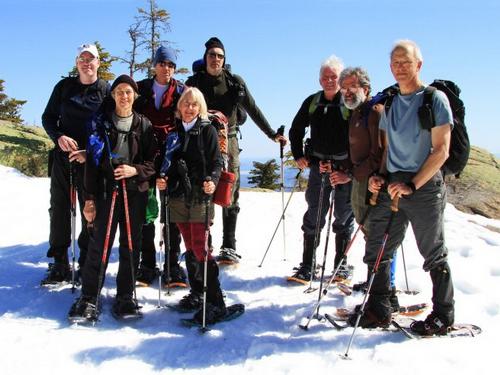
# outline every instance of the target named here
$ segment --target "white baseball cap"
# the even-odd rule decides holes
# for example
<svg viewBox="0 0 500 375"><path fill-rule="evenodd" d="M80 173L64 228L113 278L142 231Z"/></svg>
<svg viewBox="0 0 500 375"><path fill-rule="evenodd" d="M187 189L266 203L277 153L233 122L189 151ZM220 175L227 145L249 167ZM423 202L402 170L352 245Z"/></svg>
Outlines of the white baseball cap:
<svg viewBox="0 0 500 375"><path fill-rule="evenodd" d="M93 44L83 44L77 48L77 57L79 57L83 52L87 52L91 53L94 57L99 58L99 55L97 47Z"/></svg>

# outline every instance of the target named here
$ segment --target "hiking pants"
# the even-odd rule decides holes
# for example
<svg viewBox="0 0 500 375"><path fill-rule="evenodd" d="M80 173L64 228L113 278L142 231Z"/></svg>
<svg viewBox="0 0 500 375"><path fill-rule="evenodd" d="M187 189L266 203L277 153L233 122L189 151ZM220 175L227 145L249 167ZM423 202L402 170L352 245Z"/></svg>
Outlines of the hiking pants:
<svg viewBox="0 0 500 375"><path fill-rule="evenodd" d="M56 263L67 262L68 256L68 248L71 244L71 212L70 189L70 164L67 153L55 148L53 155L53 161L51 169L50 192L50 203L49 214L50 218L49 249L47 253L47 257L54 257ZM87 227L87 223L82 213L84 205L83 190L83 178L84 164L74 163L74 180L77 191L77 196L80 208L81 220L81 231L78 237L78 246L80 250L80 254L79 261L81 267L84 263L89 241Z"/></svg>
<svg viewBox="0 0 500 375"><path fill-rule="evenodd" d="M352 182L345 184L336 186L333 193L334 205L334 221L332 225L332 230L336 235L340 235L344 237L350 237L353 229L354 216L351 205L351 196ZM302 229L305 235L315 235L316 222L319 208L319 199L322 177L319 172L319 165L313 162L310 166L310 170L307 189L305 195L308 208L304 215ZM327 176L324 188L322 209L320 215L320 230L324 227L326 220L326 215L328 211L330 203L330 197L333 189Z"/></svg>
<svg viewBox="0 0 500 375"><path fill-rule="evenodd" d="M98 281L106 233L112 198L112 192L107 192L106 199L96 200L96 206L97 214L94 224L93 237L89 243L89 247L86 261L83 269L82 278L82 295L95 296L98 294ZM131 296L134 288L130 260L131 253L128 246L127 231L122 190L120 186L116 200L110 234L106 261L104 267L107 268L112 247L118 226L120 230L119 241L119 265L116 279L117 287L117 296ZM145 212L147 200L147 192L127 191L128 197L129 210L132 244L132 251L134 270L134 274L137 269L139 254L139 248L141 244L142 228L145 218Z"/></svg>
<svg viewBox="0 0 500 375"><path fill-rule="evenodd" d="M399 201L399 210L394 216L389 231L389 235L382 258L382 262L389 262L398 246L403 241L408 223L412 226L418 249L424 259L423 268L426 272L434 270L442 266L448 269L447 260L447 251L444 241L443 217L446 200L446 188L441 173L439 172L413 194L401 197ZM380 192L378 204L372 208L370 221L368 230L370 234L368 238L364 260L370 267L374 264L384 236L391 213L391 199L387 192ZM434 285L434 293L433 300L435 309L439 306L440 313L453 314L453 288L451 277L446 280L440 280L439 285ZM394 182L398 181L409 182L414 174L400 172L389 175L389 181ZM382 278L387 281L384 286L389 294L389 277ZM386 267L388 273L390 268Z"/></svg>

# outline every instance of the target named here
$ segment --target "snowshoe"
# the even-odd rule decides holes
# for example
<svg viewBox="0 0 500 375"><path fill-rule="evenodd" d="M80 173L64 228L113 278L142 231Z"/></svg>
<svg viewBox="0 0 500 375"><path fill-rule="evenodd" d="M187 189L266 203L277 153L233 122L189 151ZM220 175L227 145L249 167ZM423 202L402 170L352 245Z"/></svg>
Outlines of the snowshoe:
<svg viewBox="0 0 500 375"><path fill-rule="evenodd" d="M421 313L429 306L425 303L421 303L419 304L414 304L410 305L400 306L396 314L406 316L413 316L417 315ZM341 308L337 308L335 313L335 317L339 320L347 320L351 315L356 315L362 305L356 305L354 309Z"/></svg>
<svg viewBox="0 0 500 375"><path fill-rule="evenodd" d="M225 308L225 312L221 315L220 309L207 303L206 320L206 325L209 326L222 322L233 320L244 314L245 308L243 304L236 304L229 306ZM202 316L203 312L201 310L196 313L194 317L190 319L181 319L181 323L186 326L191 327L202 327ZM215 311L214 309L218 310L220 311Z"/></svg>
<svg viewBox="0 0 500 375"><path fill-rule="evenodd" d="M99 313L96 306L96 298L88 296L81 296L73 303L68 314L68 319L70 323L77 324L93 324L98 321Z"/></svg>
<svg viewBox="0 0 500 375"><path fill-rule="evenodd" d="M139 306L137 302L133 298L129 297L117 297L112 307L111 312L113 317L118 320L126 320L124 321L136 320L142 318L142 314L140 310L143 306Z"/></svg>
<svg viewBox="0 0 500 375"><path fill-rule="evenodd" d="M136 276L136 285L140 287L149 287L154 281L158 276L159 272L160 271L156 268L154 269L141 265L137 271Z"/></svg>
<svg viewBox="0 0 500 375"><path fill-rule="evenodd" d="M219 254L216 258L216 262L217 261L219 265L235 265L239 263L241 258L242 257L238 254L237 254L235 249L231 248L222 247L220 250Z"/></svg>
<svg viewBox="0 0 500 375"><path fill-rule="evenodd" d="M424 323L428 325L428 327L422 327L423 323L428 320L418 321L410 318L398 317L393 319L392 325L398 329L409 338L414 339L446 338L465 337L474 337L480 334L482 330L478 325L470 324L456 323L445 327L444 324L436 324L435 319L429 318L433 314L431 313L428 318L430 324Z"/></svg>
<svg viewBox="0 0 500 375"><path fill-rule="evenodd" d="M170 273L170 277L167 281L167 268L165 267L161 278L163 287L165 288L169 287L170 288L185 288L188 286L186 278L186 274L183 268L178 264L176 264L171 266Z"/></svg>
<svg viewBox="0 0 500 375"><path fill-rule="evenodd" d="M289 282L293 282L298 283L304 285L306 285L310 283L311 275L311 267L308 265L304 265L302 262L299 267L296 267L292 270L296 271L289 277L287 277L287 281ZM315 273L313 280L317 278Z"/></svg>
<svg viewBox="0 0 500 375"><path fill-rule="evenodd" d="M337 282L341 282L345 284L350 284L351 281L353 276L354 266L350 265L348 265L344 263L345 264L342 264L338 270L336 276L335 274L334 281ZM327 278L330 279L332 275L333 277L333 271L332 274Z"/></svg>

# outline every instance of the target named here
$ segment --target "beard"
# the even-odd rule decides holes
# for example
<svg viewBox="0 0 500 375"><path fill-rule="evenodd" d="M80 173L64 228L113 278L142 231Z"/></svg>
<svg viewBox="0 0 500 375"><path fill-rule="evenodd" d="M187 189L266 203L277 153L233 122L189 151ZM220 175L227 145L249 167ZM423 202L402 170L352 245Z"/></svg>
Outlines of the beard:
<svg viewBox="0 0 500 375"><path fill-rule="evenodd" d="M345 96L343 94L341 98L341 99L346 108L353 110L360 106L366 99L366 96L363 90L359 90L358 92L353 95L353 96L346 100Z"/></svg>

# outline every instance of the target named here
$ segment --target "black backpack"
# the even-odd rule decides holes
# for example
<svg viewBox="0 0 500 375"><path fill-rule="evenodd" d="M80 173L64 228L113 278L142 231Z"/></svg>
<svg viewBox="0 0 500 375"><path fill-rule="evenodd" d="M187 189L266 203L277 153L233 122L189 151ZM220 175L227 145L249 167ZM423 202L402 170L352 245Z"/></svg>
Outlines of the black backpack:
<svg viewBox="0 0 500 375"><path fill-rule="evenodd" d="M459 97L461 90L454 82L446 80L434 80L430 85L425 88L424 93L423 103L418 112L420 122L423 129L429 130L436 125L432 109L432 99L433 95L436 90L442 91L447 97L449 101L453 116L453 126L450 143L449 156L443 165L441 169L444 175L454 175L457 179L465 167L469 158L470 150L470 143L464 119L465 117L465 109L463 101ZM393 85L376 96L380 103L385 96L385 109L387 115L394 97L399 91L398 85Z"/></svg>

